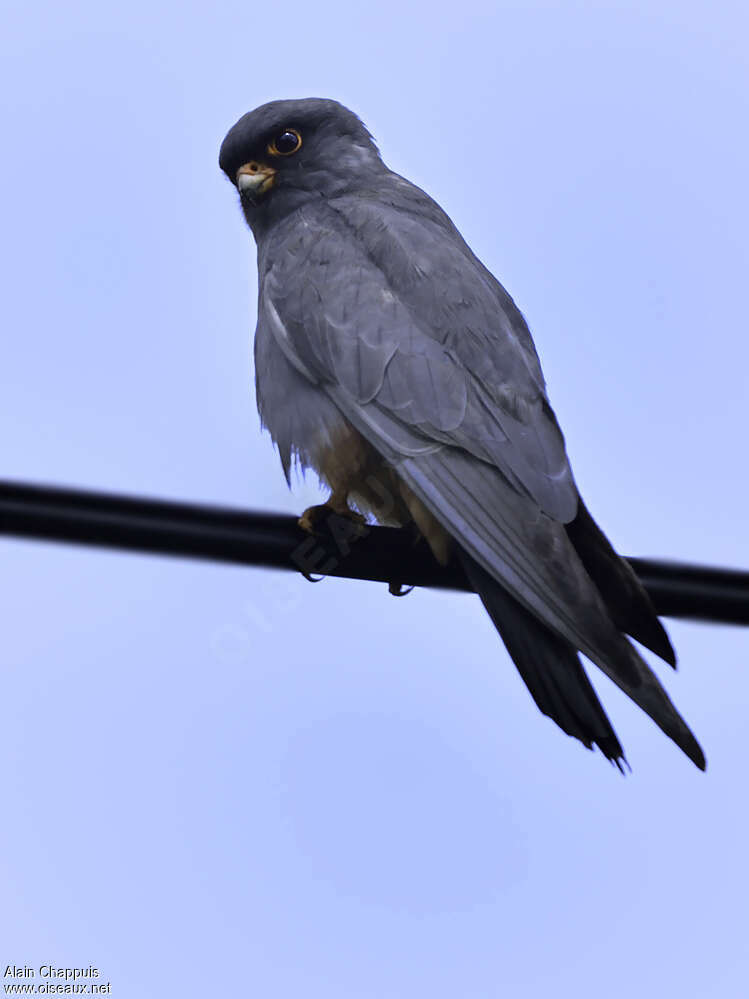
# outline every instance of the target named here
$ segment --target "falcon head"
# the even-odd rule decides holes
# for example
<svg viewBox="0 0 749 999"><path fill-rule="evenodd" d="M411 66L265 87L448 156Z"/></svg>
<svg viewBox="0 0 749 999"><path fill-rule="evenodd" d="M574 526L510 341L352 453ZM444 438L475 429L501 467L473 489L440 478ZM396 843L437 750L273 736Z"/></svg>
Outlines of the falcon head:
<svg viewBox="0 0 749 999"><path fill-rule="evenodd" d="M245 114L227 133L220 150L219 165L238 190L245 216L252 227L275 220L311 198L335 196L363 184L386 169L369 132L357 116L338 102L331 100L311 98L307 99L273 101Z"/></svg>

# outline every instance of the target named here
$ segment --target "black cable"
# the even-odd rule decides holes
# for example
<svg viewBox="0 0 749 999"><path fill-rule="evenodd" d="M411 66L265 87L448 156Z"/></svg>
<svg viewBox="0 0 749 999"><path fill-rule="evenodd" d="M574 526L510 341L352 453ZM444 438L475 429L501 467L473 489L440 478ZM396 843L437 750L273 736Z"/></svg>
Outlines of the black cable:
<svg viewBox="0 0 749 999"><path fill-rule="evenodd" d="M437 564L425 543L406 530L382 527L360 528L341 518L332 518L324 535L312 536L301 530L293 516L121 496L81 490L0 481L0 534L23 537L299 571L309 576L327 575L387 582L393 590L410 585L466 590L472 589L458 566L444 568ZM749 572L637 558L629 559L661 615L749 625Z"/></svg>

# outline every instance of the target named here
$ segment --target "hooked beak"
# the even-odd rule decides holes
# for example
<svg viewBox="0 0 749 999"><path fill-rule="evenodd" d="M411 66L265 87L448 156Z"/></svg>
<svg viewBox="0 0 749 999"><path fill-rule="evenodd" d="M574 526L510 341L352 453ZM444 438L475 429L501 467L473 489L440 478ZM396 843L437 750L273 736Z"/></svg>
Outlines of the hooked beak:
<svg viewBox="0 0 749 999"><path fill-rule="evenodd" d="M250 161L239 168L236 177L236 184L241 196L254 200L268 192L275 184L276 169L256 161Z"/></svg>

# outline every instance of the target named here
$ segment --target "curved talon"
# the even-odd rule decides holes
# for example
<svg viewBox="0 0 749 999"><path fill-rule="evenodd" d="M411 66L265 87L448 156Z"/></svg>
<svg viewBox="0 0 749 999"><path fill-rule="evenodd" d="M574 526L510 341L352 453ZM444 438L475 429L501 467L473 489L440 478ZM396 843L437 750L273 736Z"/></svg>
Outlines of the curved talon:
<svg viewBox="0 0 749 999"><path fill-rule="evenodd" d="M326 577L323 575L319 576L318 578L314 578L310 573L300 570L302 575L308 582L313 583L318 583L322 581Z"/></svg>
<svg viewBox="0 0 749 999"><path fill-rule="evenodd" d="M403 597L409 594L416 587L413 585L405 587L404 584L391 581L388 585L390 594L396 597Z"/></svg>

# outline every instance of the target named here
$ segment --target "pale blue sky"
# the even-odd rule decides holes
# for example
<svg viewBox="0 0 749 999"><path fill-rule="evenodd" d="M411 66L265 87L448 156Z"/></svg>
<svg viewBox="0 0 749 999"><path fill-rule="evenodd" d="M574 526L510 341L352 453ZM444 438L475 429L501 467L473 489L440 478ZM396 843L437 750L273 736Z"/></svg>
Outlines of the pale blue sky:
<svg viewBox="0 0 749 999"><path fill-rule="evenodd" d="M594 676L635 771L626 780L539 715L475 598L419 591L395 601L381 585L328 580L319 585L272 572L4 541L2 563L0 963L97 965L119 999L244 995L275 999L408 999L704 997L743 995L749 975L746 930L748 812L745 793L749 634L741 629L670 622L681 670L659 672L706 749L710 768L703 776L605 680ZM747 208L749 76L744 52L748 17L742 3L651 3L274 4L132 2L121 7L31 2L6 11L1 39L3 364L0 403L1 476L294 512L316 493L310 484L291 495L256 416L249 354L255 304L254 246L216 161L221 137L241 113L271 98L328 95L356 109L373 132L388 163L435 195L530 319L582 492L615 543L625 553L747 567Z"/></svg>

